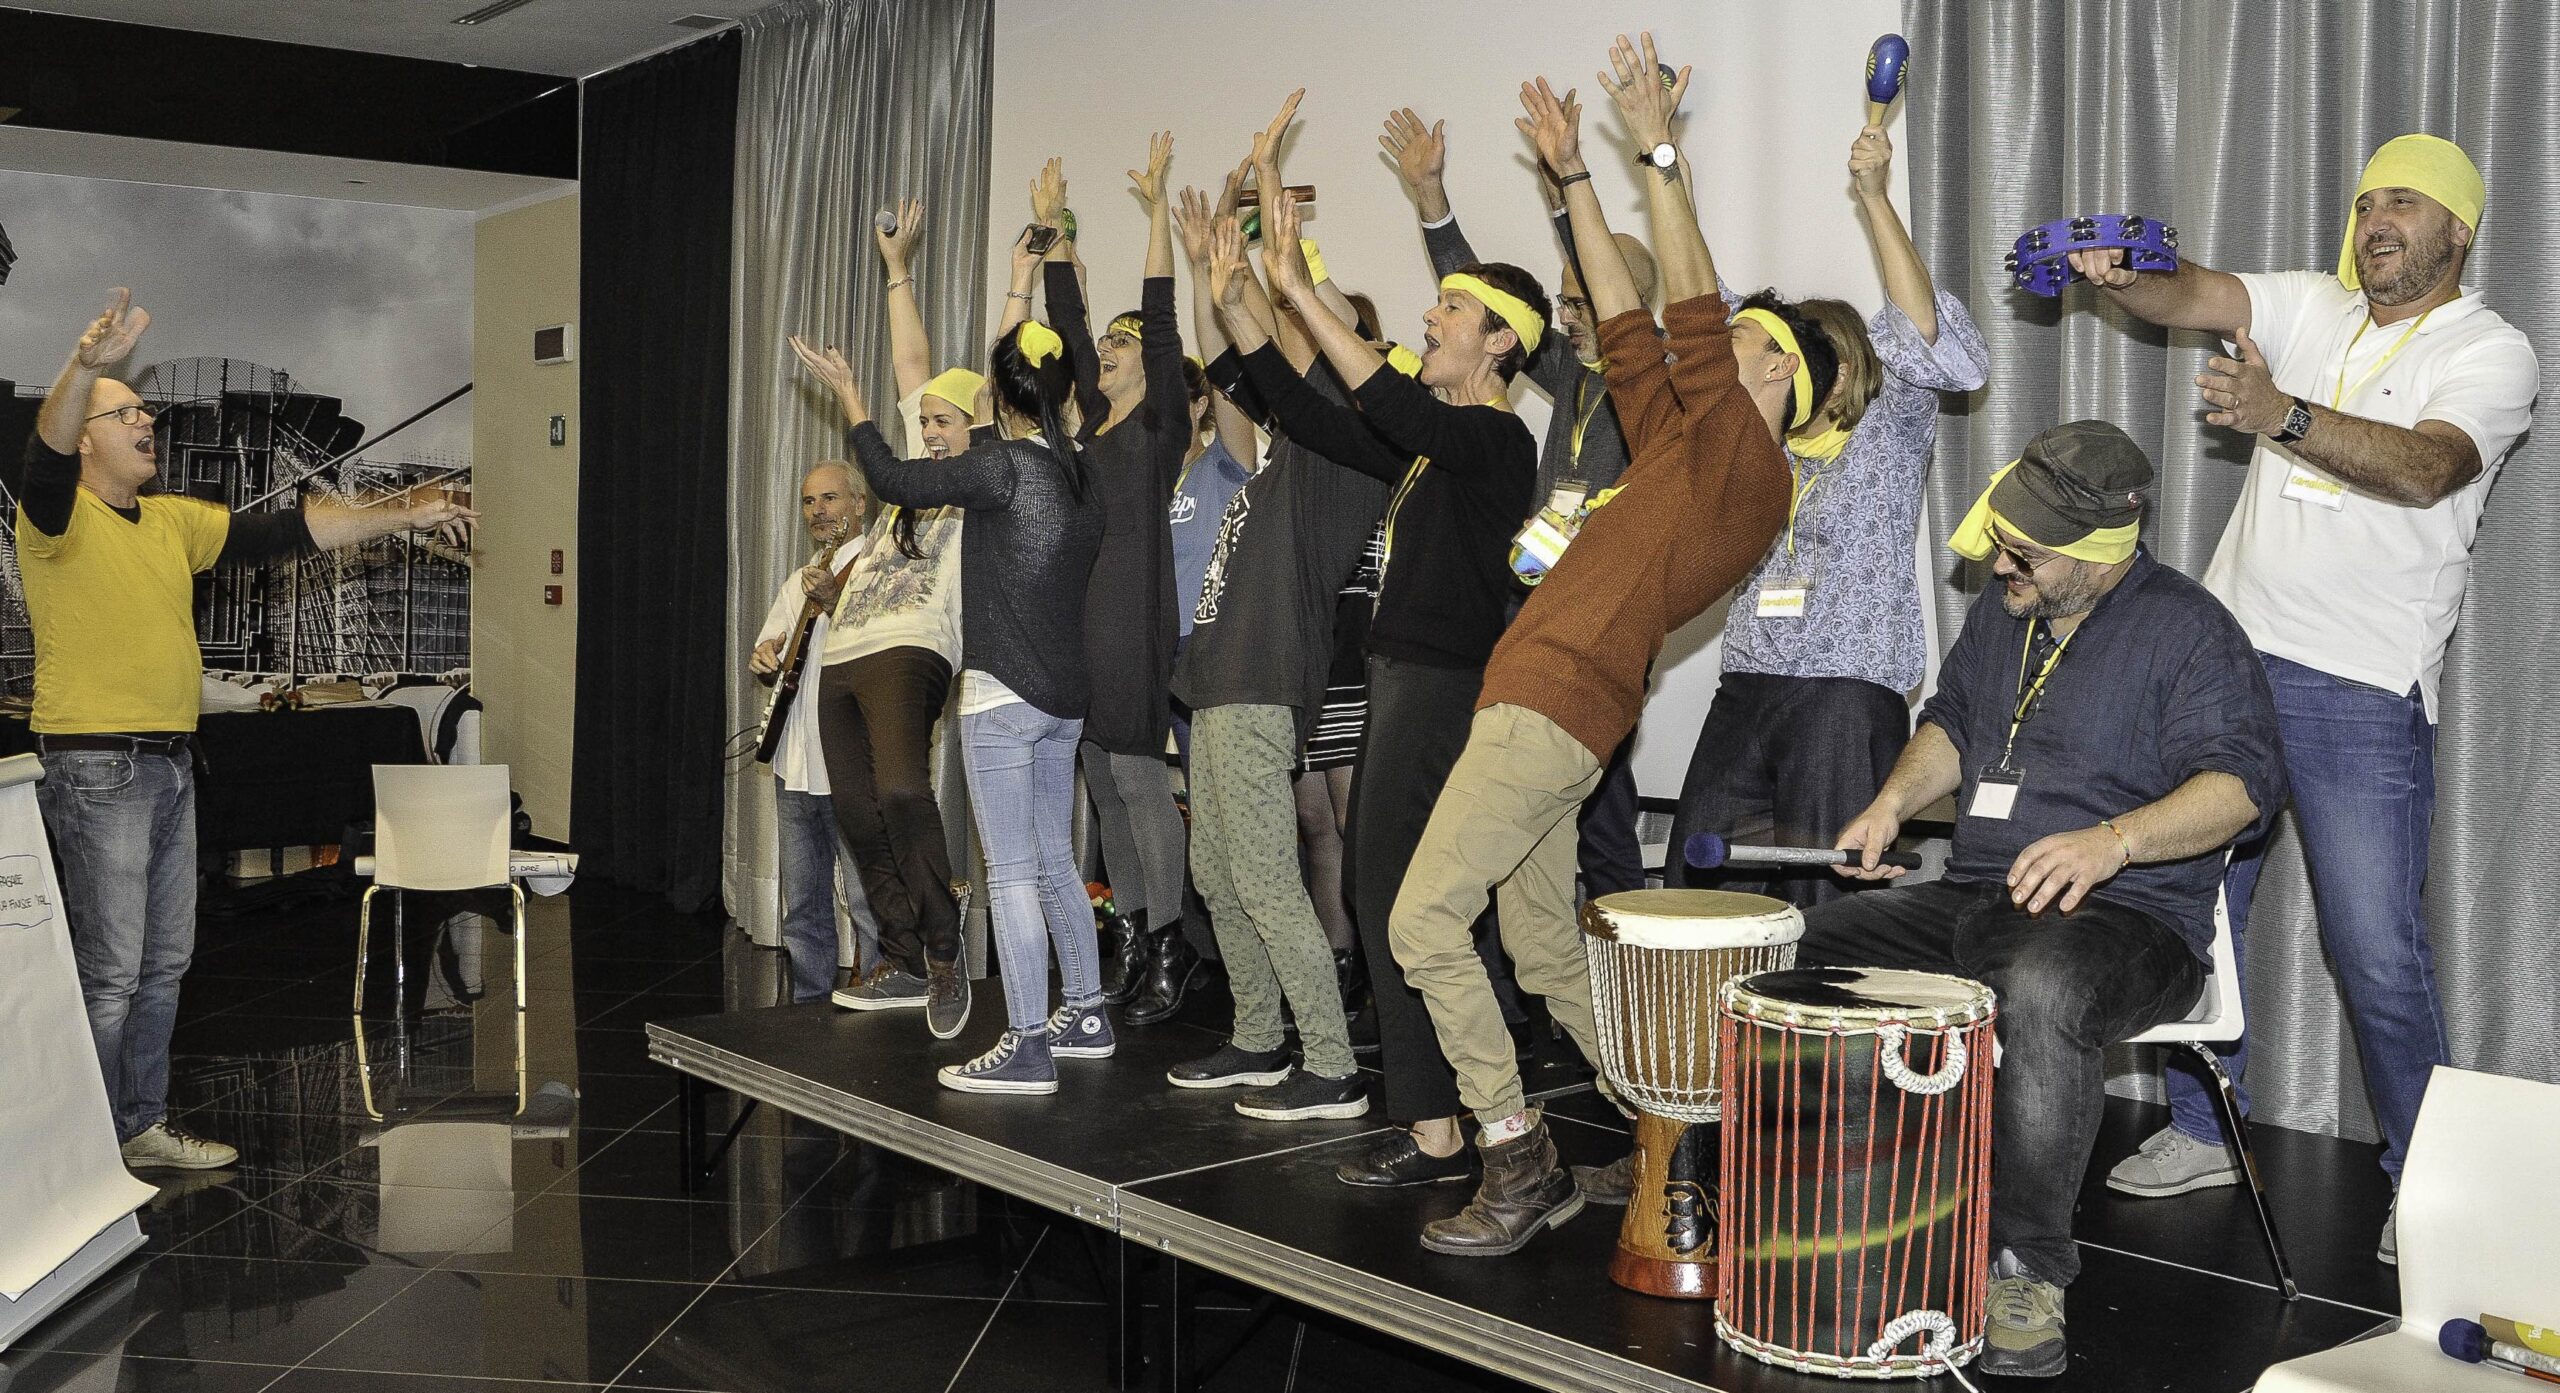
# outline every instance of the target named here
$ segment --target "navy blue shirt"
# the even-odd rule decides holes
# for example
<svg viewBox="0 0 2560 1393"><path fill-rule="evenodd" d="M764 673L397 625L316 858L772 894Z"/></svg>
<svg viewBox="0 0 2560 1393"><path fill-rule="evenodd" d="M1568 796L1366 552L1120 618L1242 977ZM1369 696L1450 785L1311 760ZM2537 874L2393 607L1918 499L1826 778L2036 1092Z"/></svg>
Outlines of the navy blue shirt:
<svg viewBox="0 0 2560 1393"><path fill-rule="evenodd" d="M2017 739L2010 765L2024 775L2007 820L1970 815L1981 774L2001 761L2020 691L2020 672L2030 621L2010 617L1997 584L1977 598L1919 720L1938 725L1960 752L1963 776L1947 880L2001 883L2024 848L2047 835L2082 830L2162 799L2200 771L2222 771L2242 781L2259 814L2252 831L2266 827L2286 788L2272 695L2259 659L2236 619L2203 586L2138 550L2130 570L2081 622ZM2134 865L2096 887L2092 896L2148 913L2178 933L2200 960L2209 961L2214 902L2226 869L2224 848L2182 860Z"/></svg>

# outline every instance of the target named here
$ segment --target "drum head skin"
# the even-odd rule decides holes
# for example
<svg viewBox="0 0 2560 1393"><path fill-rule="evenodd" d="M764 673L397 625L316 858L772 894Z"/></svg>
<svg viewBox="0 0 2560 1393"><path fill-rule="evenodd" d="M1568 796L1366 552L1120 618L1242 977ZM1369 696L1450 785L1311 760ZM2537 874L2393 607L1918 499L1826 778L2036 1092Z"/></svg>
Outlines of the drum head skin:
<svg viewBox="0 0 2560 1393"><path fill-rule="evenodd" d="M1804 932L1801 911L1784 901L1760 895L1701 889L1653 889L1619 892L1599 897L1587 906L1580 920L1584 934L1634 947L1677 950L1774 946L1798 941Z"/></svg>
<svg viewBox="0 0 2560 1393"><path fill-rule="evenodd" d="M1994 1002L1994 992L1984 984L1955 976L1905 970L1844 967L1799 967L1745 977L1727 986L1728 1008L1746 1016L1787 1018L1808 1023L1869 1024L1922 1020L1971 1020L1988 1013Z"/></svg>

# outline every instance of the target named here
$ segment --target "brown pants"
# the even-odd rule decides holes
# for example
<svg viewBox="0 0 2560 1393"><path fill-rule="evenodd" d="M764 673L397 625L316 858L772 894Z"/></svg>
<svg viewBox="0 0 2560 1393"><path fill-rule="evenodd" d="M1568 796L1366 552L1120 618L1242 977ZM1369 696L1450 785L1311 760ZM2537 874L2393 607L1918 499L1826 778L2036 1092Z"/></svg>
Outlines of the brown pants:
<svg viewBox="0 0 2560 1393"><path fill-rule="evenodd" d="M1548 718L1525 707L1501 703L1476 712L1467 744L1438 800L1395 901L1389 932L1395 958L1426 1003L1444 1055L1456 1073L1461 1101L1487 1126L1522 1111L1526 1104L1513 1045L1484 965L1473 947L1471 928L1499 887L1501 940L1521 989L1539 993L1588 1059L1597 1060L1588 971L1576 921L1577 810L1602 777L1603 763Z"/></svg>

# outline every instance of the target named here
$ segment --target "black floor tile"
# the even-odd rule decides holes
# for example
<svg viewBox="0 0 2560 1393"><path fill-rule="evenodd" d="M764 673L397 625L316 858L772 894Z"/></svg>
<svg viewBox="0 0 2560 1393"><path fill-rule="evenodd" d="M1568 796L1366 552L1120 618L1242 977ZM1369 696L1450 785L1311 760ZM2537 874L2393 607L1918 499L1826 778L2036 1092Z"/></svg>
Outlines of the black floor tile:
<svg viewBox="0 0 2560 1393"><path fill-rule="evenodd" d="M870 1294L852 1302L840 1292L722 1286L713 1289L687 1311L628 1370L616 1387L689 1389L788 1389L795 1393L885 1393L891 1390L943 1390L998 1307L987 1301ZM1046 1381L1023 1388L1058 1389L1076 1385Z"/></svg>
<svg viewBox="0 0 2560 1393"><path fill-rule="evenodd" d="M439 1271L427 1275L316 1351L305 1363L312 1369L472 1376L481 1378L606 1383L701 1293L699 1286L563 1277Z"/></svg>
<svg viewBox="0 0 2560 1393"><path fill-rule="evenodd" d="M570 1182L579 1193L665 1199L724 1195L734 1188L772 1202L794 1201L823 1179L842 1146L835 1138L804 1135L787 1136L755 1128L774 1114L764 1109L731 1149L720 1171L697 1196L688 1196L679 1186L680 1137L676 1132L637 1126L583 1163Z"/></svg>
<svg viewBox="0 0 2560 1393"><path fill-rule="evenodd" d="M388 1266L202 1257L180 1253L162 1257L110 1277L23 1338L21 1349L96 1355L140 1354L159 1358L293 1366L421 1278L419 1271Z"/></svg>
<svg viewBox="0 0 2560 1393"><path fill-rule="evenodd" d="M507 1229L482 1234L480 1240L446 1260L442 1266L456 1271L707 1283L719 1277L783 1219L783 1206L745 1201L699 1201L625 1198L557 1192L535 1197L514 1210Z"/></svg>
<svg viewBox="0 0 2560 1393"><path fill-rule="evenodd" d="M0 1357L0 1387L11 1393L254 1393L270 1387L289 1371L284 1366L186 1359L157 1358L135 1354L74 1354L30 1350L22 1347Z"/></svg>
<svg viewBox="0 0 2560 1393"><path fill-rule="evenodd" d="M268 1393L585 1393L603 1388L601 1383L469 1378L446 1375L414 1375L307 1368L293 1370L272 1386Z"/></svg>

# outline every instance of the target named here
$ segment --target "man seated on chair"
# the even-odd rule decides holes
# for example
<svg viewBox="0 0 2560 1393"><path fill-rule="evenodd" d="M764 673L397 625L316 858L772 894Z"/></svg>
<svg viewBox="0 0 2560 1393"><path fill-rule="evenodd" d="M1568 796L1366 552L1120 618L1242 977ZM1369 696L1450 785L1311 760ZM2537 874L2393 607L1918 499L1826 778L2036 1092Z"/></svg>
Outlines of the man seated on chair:
<svg viewBox="0 0 2560 1393"><path fill-rule="evenodd" d="M2002 1059L1994 1095L1991 1245L1996 1258L1983 1372L2023 1376L2060 1375L2066 1365L2061 1292L2079 1270L2070 1220L2103 1113L2103 1048L2192 1010L2206 976L2226 849L2283 801L2284 778L2270 687L2239 623L2197 582L2160 564L2137 542L2153 468L2134 441L2106 422L2078 421L2046 430L1994 478L1949 542L1959 556L1990 561L1995 583L1974 604L1912 738L1875 801L1840 833L1837 846L1860 854L1843 872L1867 880L1903 874L1875 863L1910 815L1953 792L1960 803L1944 879L1835 901L1809 911L1798 963L1930 970L1980 980L1997 991Z"/></svg>

